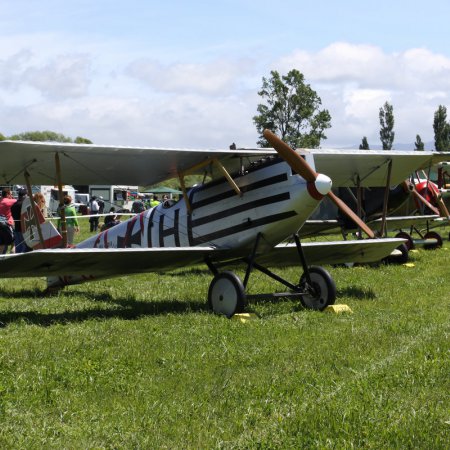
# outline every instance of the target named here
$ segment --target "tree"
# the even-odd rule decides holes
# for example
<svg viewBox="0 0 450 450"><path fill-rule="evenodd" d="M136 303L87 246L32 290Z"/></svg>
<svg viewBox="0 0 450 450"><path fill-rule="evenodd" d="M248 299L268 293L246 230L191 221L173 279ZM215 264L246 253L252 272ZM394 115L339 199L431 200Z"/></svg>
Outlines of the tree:
<svg viewBox="0 0 450 450"><path fill-rule="evenodd" d="M387 102L383 106L379 111L379 118L381 127L380 132L380 137L382 144L384 150L391 150L395 135L395 132L393 131L394 123L393 106Z"/></svg>
<svg viewBox="0 0 450 450"><path fill-rule="evenodd" d="M440 105L436 111L434 115L433 129L435 134L435 149L438 151L446 151L450 149L450 124L446 122L447 116L447 110L445 106Z"/></svg>
<svg viewBox="0 0 450 450"><path fill-rule="evenodd" d="M90 140L89 139L78 136L77 136L74 141L75 144L92 144L94 143Z"/></svg>
<svg viewBox="0 0 450 450"><path fill-rule="evenodd" d="M48 141L53 142L72 142L71 138L67 137L62 134L46 130L47 131L35 131L25 132L13 135L8 138L12 140L33 141L40 141L44 142Z"/></svg>
<svg viewBox="0 0 450 450"><path fill-rule="evenodd" d="M62 134L51 131L45 130L47 131L33 131L25 132L13 135L7 139L14 140L29 141L52 142L71 143L82 144L80 143L92 144L92 142L88 139L78 136L75 140Z"/></svg>
<svg viewBox="0 0 450 450"><path fill-rule="evenodd" d="M422 140L421 139L420 135L416 135L415 148L415 150L419 151L423 151L424 149L424 144Z"/></svg>
<svg viewBox="0 0 450 450"><path fill-rule="evenodd" d="M365 135L362 140L362 142L359 146L359 149L362 150L369 150L370 148L368 143L367 138Z"/></svg>
<svg viewBox="0 0 450 450"><path fill-rule="evenodd" d="M0 134L0 141L5 140L6 140L6 138L1 132Z"/></svg>
<svg viewBox="0 0 450 450"><path fill-rule="evenodd" d="M263 78L262 88L258 93L266 102L258 105L257 110L259 114L252 118L259 134L258 146L269 147L270 145L263 136L263 132L266 128L278 135L289 145L295 148L318 148L322 139L327 139L324 130L331 127L331 117L327 109L320 110L321 100L315 91L309 85L305 84L303 74L295 69L282 76L276 71L271 71L271 78Z"/></svg>

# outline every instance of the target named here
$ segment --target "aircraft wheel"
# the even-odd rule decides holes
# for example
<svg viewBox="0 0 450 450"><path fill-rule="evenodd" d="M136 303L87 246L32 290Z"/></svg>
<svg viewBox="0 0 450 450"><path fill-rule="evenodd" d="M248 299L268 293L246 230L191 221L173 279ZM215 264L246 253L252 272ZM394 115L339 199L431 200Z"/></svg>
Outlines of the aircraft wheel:
<svg viewBox="0 0 450 450"><path fill-rule="evenodd" d="M238 312L242 311L245 305L245 289L241 280L234 272L229 271L225 271L216 275L211 282L208 293L208 304L214 313L224 315L229 318Z"/></svg>
<svg viewBox="0 0 450 450"><path fill-rule="evenodd" d="M398 232L395 237L398 238L406 239L405 246L406 244L407 250L415 249L414 248L415 246L412 238L411 235L405 232Z"/></svg>
<svg viewBox="0 0 450 450"><path fill-rule="evenodd" d="M382 260L388 264L404 264L408 262L409 258L409 250L407 244L408 243L403 243L395 249L401 253L393 256L388 256Z"/></svg>
<svg viewBox="0 0 450 450"><path fill-rule="evenodd" d="M329 305L334 304L336 297L336 286L329 272L318 266L310 266L309 271L312 284L312 291L309 293L301 297L301 302L304 307L317 310L323 310ZM302 289L306 288L306 277L304 273L300 280L300 286Z"/></svg>
<svg viewBox="0 0 450 450"><path fill-rule="evenodd" d="M426 245L425 248L428 249L432 249L441 248L443 244L443 240L439 233L438 233L434 231L429 231L424 235L424 239L436 239L437 243L436 244Z"/></svg>

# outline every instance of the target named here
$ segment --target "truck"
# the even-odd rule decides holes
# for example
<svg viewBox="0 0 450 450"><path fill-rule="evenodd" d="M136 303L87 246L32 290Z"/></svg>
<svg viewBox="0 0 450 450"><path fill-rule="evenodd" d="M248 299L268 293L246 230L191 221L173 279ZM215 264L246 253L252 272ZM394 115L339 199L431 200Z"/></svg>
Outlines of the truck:
<svg viewBox="0 0 450 450"><path fill-rule="evenodd" d="M132 204L134 199L132 194L138 191L138 186L114 185L89 185L89 193L91 200L94 196L98 198L101 196L105 204L104 211L105 213L109 212L112 207L114 207L116 212L130 212Z"/></svg>

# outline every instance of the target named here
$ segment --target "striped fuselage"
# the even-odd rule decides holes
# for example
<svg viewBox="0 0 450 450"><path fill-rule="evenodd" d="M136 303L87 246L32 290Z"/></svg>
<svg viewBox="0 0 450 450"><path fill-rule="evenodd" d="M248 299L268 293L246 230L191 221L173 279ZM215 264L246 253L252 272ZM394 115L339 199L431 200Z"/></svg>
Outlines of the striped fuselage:
<svg viewBox="0 0 450 450"><path fill-rule="evenodd" d="M233 176L234 181L240 188L242 195L238 195L224 177L191 189L188 194L192 213L188 213L184 198L168 208L161 204L136 216L77 245L78 248L172 247L211 246L218 248L251 248L258 233L262 233L265 244L272 247L299 229L318 205L320 201L311 197L307 190L305 180L292 172L291 168L282 159L272 158L267 161L251 166L242 174Z"/></svg>

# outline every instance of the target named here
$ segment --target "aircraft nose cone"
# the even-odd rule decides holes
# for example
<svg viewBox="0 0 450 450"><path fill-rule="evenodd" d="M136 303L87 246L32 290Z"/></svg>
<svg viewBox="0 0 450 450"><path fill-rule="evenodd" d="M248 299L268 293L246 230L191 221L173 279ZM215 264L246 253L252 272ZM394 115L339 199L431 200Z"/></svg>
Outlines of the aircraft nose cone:
<svg viewBox="0 0 450 450"><path fill-rule="evenodd" d="M311 196L312 197L317 200L320 200L331 191L332 185L332 180L327 176L323 174L318 174L318 175L314 182L308 182L307 185L308 191Z"/></svg>

